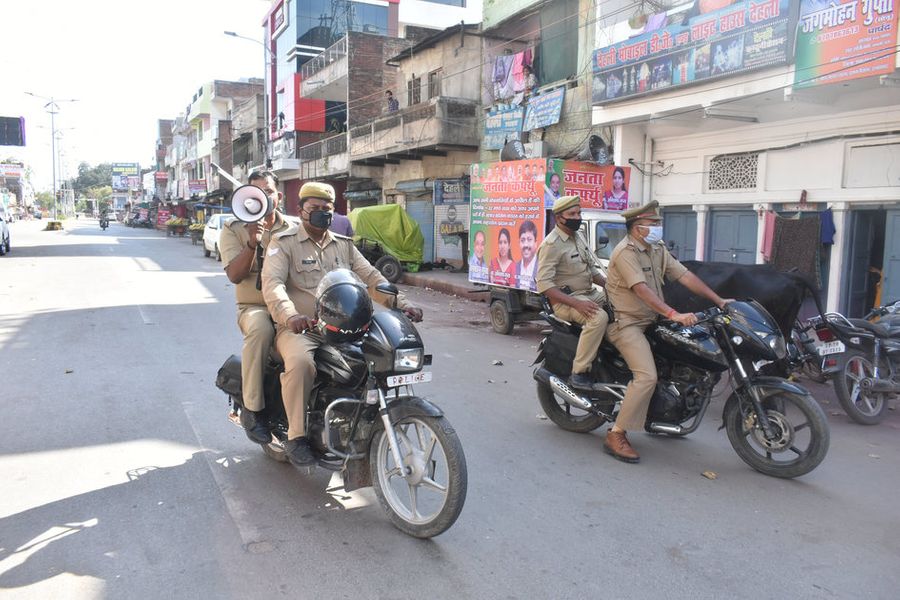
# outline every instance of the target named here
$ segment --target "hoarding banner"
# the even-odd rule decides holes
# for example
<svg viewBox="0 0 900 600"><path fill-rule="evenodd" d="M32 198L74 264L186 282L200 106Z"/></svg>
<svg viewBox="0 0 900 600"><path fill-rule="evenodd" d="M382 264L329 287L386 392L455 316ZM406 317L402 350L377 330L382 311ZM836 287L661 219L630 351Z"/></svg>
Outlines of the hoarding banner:
<svg viewBox="0 0 900 600"><path fill-rule="evenodd" d="M122 191L136 189L140 189L140 171L138 163L113 163L111 166L112 180L111 184L114 191Z"/></svg>
<svg viewBox="0 0 900 600"><path fill-rule="evenodd" d="M817 0L801 0L797 32L795 79L794 87L808 87L894 72L896 57L896 45L898 37L898 11L893 0L852 0L844 2Z"/></svg>
<svg viewBox="0 0 900 600"><path fill-rule="evenodd" d="M207 189L206 179L192 179L188 181L188 192L190 196L204 194L206 193Z"/></svg>
<svg viewBox="0 0 900 600"><path fill-rule="evenodd" d="M168 178L168 173L163 171L159 171L154 173L154 177L156 182L167 182Z"/></svg>
<svg viewBox="0 0 900 600"><path fill-rule="evenodd" d="M509 141L520 138L523 122L524 108L520 106L493 109L489 112L485 120L484 129L484 139L482 145L484 149L501 149Z"/></svg>
<svg viewBox="0 0 900 600"><path fill-rule="evenodd" d="M531 97L526 110L523 128L524 132L549 126L558 123L560 118L563 102L565 95L565 88L561 87L552 91Z"/></svg>
<svg viewBox="0 0 900 600"><path fill-rule="evenodd" d="M788 0L720 0L712 3L697 0L686 10L665 15L668 22L678 22L593 51L593 104L602 104L682 86L788 63L791 59L792 39L796 21L796 7Z"/></svg>
<svg viewBox="0 0 900 600"><path fill-rule="evenodd" d="M550 211L556 198L566 195L580 195L582 208L602 210L621 211L629 208L628 188L629 188L631 167L621 167L613 165L602 166L591 163L557 160L549 160L544 192L544 207Z"/></svg>
<svg viewBox="0 0 900 600"><path fill-rule="evenodd" d="M543 190L546 171L546 158L471 165L471 195L469 237L469 281L534 291L537 271L537 250L543 239L544 225Z"/></svg>
<svg viewBox="0 0 900 600"><path fill-rule="evenodd" d="M7 163L0 163L0 177L17 178L21 178L24 173L24 168L22 165Z"/></svg>
<svg viewBox="0 0 900 600"><path fill-rule="evenodd" d="M171 212L167 210L159 210L157 213L157 225L164 226L171 216Z"/></svg>

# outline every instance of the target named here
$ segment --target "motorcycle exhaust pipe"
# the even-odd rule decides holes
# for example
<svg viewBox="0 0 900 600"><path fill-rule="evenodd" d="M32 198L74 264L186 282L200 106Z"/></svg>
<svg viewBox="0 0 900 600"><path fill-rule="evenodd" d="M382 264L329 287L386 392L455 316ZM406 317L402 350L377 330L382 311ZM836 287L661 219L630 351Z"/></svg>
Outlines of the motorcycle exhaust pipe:
<svg viewBox="0 0 900 600"><path fill-rule="evenodd" d="M674 425L654 422L650 424L650 431L658 433L663 433L675 435L680 435L685 430L679 425Z"/></svg>
<svg viewBox="0 0 900 600"><path fill-rule="evenodd" d="M595 411L593 405L586 399L580 396L576 393L564 382L554 375L549 376L549 383L552 389L564 399L569 404L577 408L594 413Z"/></svg>
<svg viewBox="0 0 900 600"><path fill-rule="evenodd" d="M894 383L889 380L869 378L865 378L860 381L860 385L863 390L874 393L900 393L900 385Z"/></svg>

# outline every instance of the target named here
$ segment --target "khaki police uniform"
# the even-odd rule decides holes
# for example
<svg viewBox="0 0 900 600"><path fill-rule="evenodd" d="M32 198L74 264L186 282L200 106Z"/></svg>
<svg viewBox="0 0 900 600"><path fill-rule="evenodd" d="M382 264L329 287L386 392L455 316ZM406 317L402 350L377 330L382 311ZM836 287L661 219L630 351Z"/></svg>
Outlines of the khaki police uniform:
<svg viewBox="0 0 900 600"><path fill-rule="evenodd" d="M387 306L391 306L392 298L375 291L376 285L389 282L360 253L350 238L328 231L320 244L311 239L301 223L275 234L267 250L263 271L263 296L276 325L275 347L284 362L285 370L281 378L283 400L289 424L288 440L305 436L306 407L316 374L314 358L315 351L325 340L318 332L312 330L298 335L287 327L288 320L295 315L315 318L316 288L326 273L337 268L351 269L367 285L372 298ZM405 308L408 304L402 293L398 298L398 307Z"/></svg>
<svg viewBox="0 0 900 600"><path fill-rule="evenodd" d="M241 358L243 403L246 408L253 411L261 411L264 407L263 383L266 361L275 336L275 330L261 291L256 288L259 271L255 255L248 276L235 285L238 324L243 336L242 354ZM234 219L226 222L221 232L219 245L223 264L226 268L244 249L251 241L247 228L249 224ZM271 230L263 233L261 245L265 249L268 245L274 233L288 229L289 221L276 211L274 224Z"/></svg>
<svg viewBox="0 0 900 600"><path fill-rule="evenodd" d="M553 287L562 288L568 286L571 290L570 295L582 300L589 300L602 306L605 296L602 289L593 285L593 278L602 274L584 240L578 235L570 235L557 226L552 232L545 237L538 250L538 270L536 280L537 292L542 293ZM579 339L573 366L573 373L585 373L589 372L603 338L608 322L608 314L601 308L590 319L568 305L557 303L552 303L553 311L559 318L582 325L582 331Z"/></svg>
<svg viewBox="0 0 900 600"><path fill-rule="evenodd" d="M670 254L662 241L648 246L629 235L613 249L608 270L607 292L615 313L615 320L608 328L608 337L623 356L634 376L628 386L615 424L624 431L643 428L649 403L657 382L657 374L652 352L644 331L657 319L658 314L638 297L632 288L639 283L645 283L661 300L664 280L676 281L688 270Z"/></svg>

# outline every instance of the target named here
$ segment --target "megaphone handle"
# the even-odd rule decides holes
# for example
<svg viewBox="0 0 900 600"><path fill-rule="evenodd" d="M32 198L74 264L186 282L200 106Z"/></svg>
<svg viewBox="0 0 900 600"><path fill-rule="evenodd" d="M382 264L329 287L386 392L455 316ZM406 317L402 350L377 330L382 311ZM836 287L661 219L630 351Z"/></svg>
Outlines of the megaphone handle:
<svg viewBox="0 0 900 600"><path fill-rule="evenodd" d="M257 290L261 290L261 274L263 265L264 257L262 245L257 244L256 251L256 258L258 270L258 274L257 278L256 287Z"/></svg>

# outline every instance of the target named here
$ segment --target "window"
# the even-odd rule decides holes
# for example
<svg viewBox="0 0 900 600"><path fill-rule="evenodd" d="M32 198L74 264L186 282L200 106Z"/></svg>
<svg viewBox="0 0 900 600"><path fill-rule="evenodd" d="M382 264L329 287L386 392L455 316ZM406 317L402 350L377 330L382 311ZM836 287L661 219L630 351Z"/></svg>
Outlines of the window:
<svg viewBox="0 0 900 600"><path fill-rule="evenodd" d="M461 7L466 7L466 0L423 0L429 2L447 5Z"/></svg>
<svg viewBox="0 0 900 600"><path fill-rule="evenodd" d="M197 129L197 140L202 142L203 138L203 127L202 123L200 123Z"/></svg>
<svg viewBox="0 0 900 600"><path fill-rule="evenodd" d="M711 159L709 168L708 181L708 190L713 191L724 190L757 189L758 162L759 153L743 154L720 155Z"/></svg>
<svg viewBox="0 0 900 600"><path fill-rule="evenodd" d="M408 97L407 101L408 107L421 102L421 77L414 76L407 82L407 87Z"/></svg>
<svg viewBox="0 0 900 600"><path fill-rule="evenodd" d="M441 96L441 91L442 69L438 69L428 74L428 97L429 99Z"/></svg>
<svg viewBox="0 0 900 600"><path fill-rule="evenodd" d="M564 80L577 74L578 70L577 60L579 31L579 21L578 0L558 0L544 4L540 11L541 41L536 57L535 71L538 81L544 84Z"/></svg>

